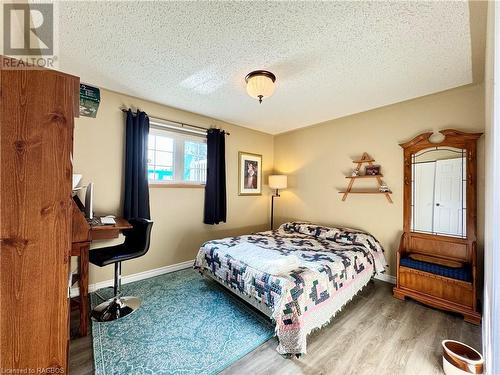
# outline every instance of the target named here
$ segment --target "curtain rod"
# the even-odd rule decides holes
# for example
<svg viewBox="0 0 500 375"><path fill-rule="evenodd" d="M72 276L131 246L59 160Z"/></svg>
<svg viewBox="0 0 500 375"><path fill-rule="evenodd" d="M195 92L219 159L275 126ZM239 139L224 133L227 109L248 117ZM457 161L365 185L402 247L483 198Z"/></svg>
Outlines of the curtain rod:
<svg viewBox="0 0 500 375"><path fill-rule="evenodd" d="M193 125L180 122L166 119L159 118L147 115L152 121L156 120L168 122L180 125L181 128L188 127L202 130L202 131L206 132L210 129L208 129L204 127ZM125 108L120 108L122 112L128 112L129 109ZM229 135L230 135L230 133L225 131L224 130L224 134ZM164 124L158 123L155 124L162 125Z"/></svg>

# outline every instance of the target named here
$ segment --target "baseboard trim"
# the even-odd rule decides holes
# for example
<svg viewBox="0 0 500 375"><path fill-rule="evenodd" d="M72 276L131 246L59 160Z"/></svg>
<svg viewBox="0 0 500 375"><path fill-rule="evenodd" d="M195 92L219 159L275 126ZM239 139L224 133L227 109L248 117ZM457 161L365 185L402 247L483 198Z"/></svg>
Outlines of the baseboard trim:
<svg viewBox="0 0 500 375"><path fill-rule="evenodd" d="M125 284L169 273L188 268L192 266L195 260L190 260L184 262L162 267L142 272L124 276L122 276L122 284ZM113 286L115 280L112 279L92 284L89 284L89 292L93 292L100 289ZM70 290L70 297L74 297L79 296L79 287L72 287Z"/></svg>
<svg viewBox="0 0 500 375"><path fill-rule="evenodd" d="M376 274L374 278L388 283L395 284L396 284L396 277L386 274Z"/></svg>

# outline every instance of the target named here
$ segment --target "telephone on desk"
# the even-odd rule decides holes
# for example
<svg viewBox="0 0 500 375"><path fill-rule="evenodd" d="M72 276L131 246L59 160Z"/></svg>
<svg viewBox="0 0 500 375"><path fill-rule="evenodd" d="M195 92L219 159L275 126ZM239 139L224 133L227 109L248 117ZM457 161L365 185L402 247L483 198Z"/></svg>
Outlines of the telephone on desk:
<svg viewBox="0 0 500 375"><path fill-rule="evenodd" d="M89 224L93 225L91 226L110 225L115 225L116 223L115 216L111 215L107 215L109 216L104 216L102 217L96 216L91 219L88 219Z"/></svg>

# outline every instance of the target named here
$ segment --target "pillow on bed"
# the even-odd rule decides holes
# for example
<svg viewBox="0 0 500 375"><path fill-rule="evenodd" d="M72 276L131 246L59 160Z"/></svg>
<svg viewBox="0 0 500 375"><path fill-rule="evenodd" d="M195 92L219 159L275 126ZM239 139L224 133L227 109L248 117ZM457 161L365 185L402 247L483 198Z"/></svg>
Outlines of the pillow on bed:
<svg viewBox="0 0 500 375"><path fill-rule="evenodd" d="M281 225L279 229L287 233L299 233L336 242L342 245L359 245L367 247L375 251L384 252L383 248L377 239L370 234L362 231L348 228L328 227L306 222L289 222Z"/></svg>
<svg viewBox="0 0 500 375"><path fill-rule="evenodd" d="M285 232L290 233L299 233L313 236L323 238L333 236L340 231L338 228L327 227L307 222L289 222L281 225L279 229Z"/></svg>

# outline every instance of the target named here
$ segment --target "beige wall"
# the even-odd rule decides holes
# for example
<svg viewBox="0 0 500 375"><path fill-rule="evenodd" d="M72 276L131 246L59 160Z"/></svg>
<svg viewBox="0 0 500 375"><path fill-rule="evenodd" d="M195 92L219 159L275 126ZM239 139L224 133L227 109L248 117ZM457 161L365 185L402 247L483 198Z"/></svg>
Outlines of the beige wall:
<svg viewBox="0 0 500 375"><path fill-rule="evenodd" d="M398 143L404 142L425 131L452 128L468 131L484 131L484 89L482 85L463 87L335 120L276 136L274 142L274 172L289 174L289 189L284 190L277 204L279 222L291 219L301 219L326 224L346 226L363 229L371 233L381 241L386 250L386 256L390 266L389 274L394 275L395 254L402 231L403 152ZM384 196L370 195L350 195L344 203L338 191L346 188L348 180L344 178L353 168L352 160L360 157L365 150L381 165L385 181L393 191L394 204L389 204ZM481 249L483 238L484 196L484 137L479 141L478 162L478 235ZM363 181L357 180L354 187L373 186L374 180Z"/></svg>
<svg viewBox="0 0 500 375"><path fill-rule="evenodd" d="M191 123L208 127L214 125L228 130L231 134L226 141L226 162L228 189L228 223L212 226L202 224L204 189L150 188L152 219L155 221L150 252L143 257L123 263L123 275L145 271L193 259L200 245L206 240L267 229L269 216L269 190L265 186L261 197L241 197L237 195L237 152L244 151L263 154L265 182L271 170L289 175L289 186L275 205L278 223L295 218L326 224L348 226L367 230L378 238L386 249L390 268L389 273L394 274L395 253L402 229L402 151L398 144L407 140L424 131L454 128L469 131L484 131L484 87L476 84L358 114L275 136L254 131L198 115L108 91L102 90L102 102L96 119L82 117L75 122L74 171L84 175L84 183L92 180L95 184L95 211L99 214L120 214L123 189L124 117L119 108L123 106L140 108L153 116ZM344 203L337 191L345 188L348 181L344 178L353 166L351 160L360 156L365 150L381 164L385 181L393 191L394 204L389 204L383 196L350 195ZM478 238L481 250L483 239L484 195L484 139L479 140ZM99 268L92 266L90 273L91 283L112 279L112 267ZM375 182L358 180L355 187L371 186ZM111 242L95 242L94 247L106 246Z"/></svg>
<svg viewBox="0 0 500 375"><path fill-rule="evenodd" d="M232 134L226 138L226 158L228 213L227 223L213 226L203 224L204 189L194 188L150 188L150 201L152 216L154 222L151 247L148 253L143 257L123 263L123 274L126 275L194 259L200 245L207 240L259 230L267 229L269 217L269 198L268 189L264 186L262 196L237 196L238 151L246 151L263 155L264 177L272 170L273 160L273 139L270 135L225 123L213 119L104 90L101 90L101 104L96 119L82 117L76 120L74 138L74 173L83 173L83 183L90 181L95 182L95 194L94 211L99 214L120 214L122 205L124 148L124 115L120 110L121 106L139 108L152 116L190 123L207 127L214 125L228 131ZM90 282L94 283L113 278L112 266L101 268L92 266L90 272ZM94 247L107 246L110 242L95 242Z"/></svg>

